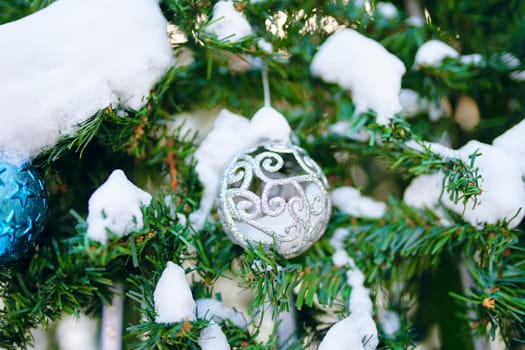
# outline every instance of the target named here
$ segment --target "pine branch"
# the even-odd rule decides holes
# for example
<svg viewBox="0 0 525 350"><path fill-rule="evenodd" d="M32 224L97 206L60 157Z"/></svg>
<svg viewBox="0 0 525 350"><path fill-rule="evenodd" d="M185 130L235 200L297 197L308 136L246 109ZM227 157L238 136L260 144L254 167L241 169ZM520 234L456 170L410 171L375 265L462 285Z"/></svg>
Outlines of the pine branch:
<svg viewBox="0 0 525 350"><path fill-rule="evenodd" d="M82 311L91 313L99 309L101 301L111 301L109 288L113 284L106 274L105 269L91 264L84 254L71 254L68 241L61 241L51 240L49 245L42 245L31 260L22 260L3 267L0 272L0 283L1 287L0 296L4 302L4 307L0 312L0 346L7 349L13 349L17 347L25 347L27 343L31 341L30 329L42 325L46 327L49 322L60 318L63 313L78 314Z"/></svg>
<svg viewBox="0 0 525 350"><path fill-rule="evenodd" d="M387 160L390 164L391 168L412 176L431 173L439 171L443 171L445 175L444 184L450 199L455 202L461 201L465 204L471 198L475 199L481 192L479 184L480 176L477 169L473 166L477 153L468 156L471 163L467 164L458 158L445 157L432 151L419 137L412 132L408 123L401 119L395 118L390 125L386 126L375 124L368 124L367 128L371 131L369 144L355 142L343 136L331 134L317 138L309 148L313 156L322 163L332 164L338 161L333 158L337 151L364 156L373 156ZM370 115L364 114L354 120L350 127L349 134L357 131L369 121ZM407 141L415 141L422 149L416 149ZM331 159L325 160L328 155ZM341 170L336 167L336 172Z"/></svg>
<svg viewBox="0 0 525 350"><path fill-rule="evenodd" d="M522 273L524 250L519 244L518 238L522 233L516 230L510 230L503 225L487 225L482 229L477 229L468 224L457 221L448 226L443 226L432 212L416 210L391 198L386 216L381 220L352 219L337 213L333 221L334 227L344 225L345 221L352 224L348 227L350 232L346 244L346 250L355 257L369 281L379 280L388 281L402 279L408 281L438 266L440 259L458 256L458 252L465 251L468 258L468 266L476 287L464 296L453 294L459 299L476 307L477 320L470 320L481 336L486 330L485 325L490 322L494 328L500 328L504 336L508 336L523 320L524 315L525 285L525 278Z"/></svg>
<svg viewBox="0 0 525 350"><path fill-rule="evenodd" d="M243 281L243 286L254 291L255 299L251 306L251 310L262 306L267 302L271 303L274 317L282 311L287 311L289 306L289 296L293 293L295 294L295 307L300 310L304 305L313 306L314 300L324 305L331 306L341 294L348 296L349 290L345 283L345 271L341 269L334 269L331 260L329 250L325 241L325 245L315 244L303 257L293 260L275 259L274 255L270 255L261 249L248 249L241 259L241 268L240 275ZM294 292L297 287L297 293Z"/></svg>

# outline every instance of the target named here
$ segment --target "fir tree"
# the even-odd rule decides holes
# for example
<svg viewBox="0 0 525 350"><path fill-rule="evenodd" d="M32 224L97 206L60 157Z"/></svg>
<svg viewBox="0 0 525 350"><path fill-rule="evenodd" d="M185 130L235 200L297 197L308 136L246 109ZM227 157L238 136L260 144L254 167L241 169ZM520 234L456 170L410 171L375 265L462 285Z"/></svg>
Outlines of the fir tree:
<svg viewBox="0 0 525 350"><path fill-rule="evenodd" d="M488 144L514 126L520 128L525 112L525 3L521 1L395 1L391 3L368 1L233 1L233 9L250 24L252 32L222 37L215 27L225 16L213 16L215 1L161 0L159 6L168 23L175 63L169 67L137 109L118 102L98 111L74 131L34 158L33 163L45 176L49 198L49 218L45 230L24 257L0 266L0 349L24 348L33 342L31 331L38 326L51 327L66 315L107 316L111 303L123 303L122 349L203 349L203 329L216 335L222 330L231 349L316 349L336 322L356 313L348 303L354 289L370 290L380 349L411 348L431 337L431 329L438 329L439 345L445 349L482 349L498 335L508 348L517 349L524 342L525 292L523 202L511 216L493 218L504 203L487 208L486 191L500 192L505 180L489 181L483 176L500 165L498 158L479 165L493 150L477 144L460 152L442 149L429 142L442 142L457 150L473 139ZM287 118L295 141L319 164L329 181L334 207L324 236L304 253L289 260L255 245L244 249L230 241L213 208L202 228L191 222L206 185L199 181L195 153L208 131L191 129L193 117L218 114L221 107L250 118L264 105L262 77L267 72L272 105ZM372 108L361 110L356 89L313 73L312 61L326 39L342 28L349 28L382 45L403 63L402 92L411 95L413 104L402 102L403 109L383 122L381 112ZM222 299L216 285L226 277L251 296L246 315L247 327L234 316L212 318L190 312L169 323L160 322L156 287L170 261L184 268L193 300ZM142 221L120 233L110 229L99 242L89 237L88 200L115 169L121 169L134 184L152 194L151 200L140 199ZM52 1L0 1L0 23L9 23L51 5ZM434 62L416 58L419 48L434 39L450 46L451 52ZM423 176L437 174L435 190L411 198L405 190ZM523 171L523 143L518 136L504 153ZM260 336L261 312L280 320L266 338ZM360 284L351 282L349 271L361 271L366 279ZM174 299L183 298L183 283L173 290ZM363 338L363 349L372 348L373 339ZM288 329L293 333L287 344L281 333ZM350 185L376 200L347 190ZM348 207L354 203L363 213L359 214ZM435 204L429 198L437 193L439 197ZM522 180L514 192L523 191ZM365 142L356 137L364 131ZM182 112L189 118L181 124Z"/></svg>

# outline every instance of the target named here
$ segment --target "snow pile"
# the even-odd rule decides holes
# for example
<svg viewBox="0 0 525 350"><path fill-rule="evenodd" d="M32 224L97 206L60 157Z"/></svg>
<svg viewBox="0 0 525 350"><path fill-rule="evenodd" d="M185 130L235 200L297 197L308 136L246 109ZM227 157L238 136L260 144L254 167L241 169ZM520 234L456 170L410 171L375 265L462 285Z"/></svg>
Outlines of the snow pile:
<svg viewBox="0 0 525 350"><path fill-rule="evenodd" d="M439 173L420 175L414 178L404 192L403 200L408 204L416 208L422 209L427 208L433 210L441 217L446 217L443 211L438 212L439 206L439 201L444 178L443 173L439 172Z"/></svg>
<svg viewBox="0 0 525 350"><path fill-rule="evenodd" d="M330 329L319 346L318 350L345 350L349 349L356 350L373 350L377 348L378 342L376 325L371 317L365 314L356 314L352 313L350 316L338 322L330 328Z"/></svg>
<svg viewBox="0 0 525 350"><path fill-rule="evenodd" d="M243 314L235 311L231 308L226 306L218 300L207 298L197 300L196 304L197 312L197 319L205 319L210 321L219 322L219 323L228 320L238 327L243 328L247 328L247 322Z"/></svg>
<svg viewBox="0 0 525 350"><path fill-rule="evenodd" d="M236 9L234 3L230 0L221 0L214 5L212 17L207 25L206 32L215 35L220 40L227 42L237 42L246 37L254 34L251 26L242 13ZM229 55L228 66L231 72L242 72L252 68L256 68L260 69L264 67L264 63L260 58L245 54L240 55ZM262 38L258 38L256 44L258 48L268 54L271 54L273 50L272 44Z"/></svg>
<svg viewBox="0 0 525 350"><path fill-rule="evenodd" d="M393 311L387 310L381 310L378 315L378 318L382 328L386 335L391 336L398 332L401 327L401 322L399 316L399 314Z"/></svg>
<svg viewBox="0 0 525 350"><path fill-rule="evenodd" d="M231 42L236 42L249 35L253 34L251 26L242 13L236 10L232 1L221 0L214 5L212 17L209 24L206 29L206 32L214 34L219 40L223 40Z"/></svg>
<svg viewBox="0 0 525 350"><path fill-rule="evenodd" d="M401 89L399 96L403 115L407 117L412 117L418 114L428 111L428 100L424 98L421 98L418 92L410 89Z"/></svg>
<svg viewBox="0 0 525 350"><path fill-rule="evenodd" d="M427 98L420 96L418 92L410 89L402 89L399 96L403 115L409 118L421 113L428 113L429 119L432 121L436 121L445 115L449 114L451 109L450 104L446 98L429 101ZM447 106L447 110L443 108Z"/></svg>
<svg viewBox="0 0 525 350"><path fill-rule="evenodd" d="M203 350L229 350L230 346L225 335L220 326L216 323L228 320L238 327L246 329L247 325L246 319L243 314L235 311L231 308L226 306L221 302L214 299L205 298L197 300L196 304L197 316L198 319L205 319L210 321L209 325L202 329L198 339L198 343Z"/></svg>
<svg viewBox="0 0 525 350"><path fill-rule="evenodd" d="M449 57L452 58L459 58L459 53L455 49L439 40L429 40L419 47L415 57L415 66L422 65L439 66L445 58Z"/></svg>
<svg viewBox="0 0 525 350"><path fill-rule="evenodd" d="M387 2L377 2L376 5L376 9L378 13L382 16L386 18L391 19L395 18L398 14L398 11L395 5L391 3Z"/></svg>
<svg viewBox="0 0 525 350"><path fill-rule="evenodd" d="M442 204L447 208L462 216L464 220L477 227L481 226L486 223L495 224L499 221L507 220L510 228L516 227L521 221L525 213L525 190L521 176L521 172L516 160L499 148L476 141L470 141L456 152L452 150L442 151L444 155L456 155L466 163L470 162L469 156L477 150L482 154L475 159L474 167L478 167L481 178L479 184L482 191L475 204L473 199L469 199L464 211L462 200L456 204L451 201L446 191L441 198ZM427 207L432 209L437 206L442 189L444 174L440 172L432 175L422 175L415 178L405 191L404 201L416 207Z"/></svg>
<svg viewBox="0 0 525 350"><path fill-rule="evenodd" d="M100 186L91 196L88 203L87 232L88 237L103 244L107 241L107 230L121 237L133 230L143 228L143 216L140 206L150 204L152 198L150 194L142 190L129 181L122 170L114 170L105 183Z"/></svg>
<svg viewBox="0 0 525 350"><path fill-rule="evenodd" d="M156 314L155 323L175 323L187 320L191 321L196 319L196 304L193 298L189 284L186 279L184 270L178 265L170 261L164 270L156 286L154 293L154 302Z"/></svg>
<svg viewBox="0 0 525 350"><path fill-rule="evenodd" d="M332 326L319 346L318 350L341 350L352 349L375 350L379 342L376 326L372 317L373 311L373 305L370 297L370 293L369 289L364 287L365 278L363 274L357 267L353 259L345 252L343 242L349 231L340 228L336 230L330 242L336 251L332 259L335 266L348 268L346 273L347 277L347 282L352 288L348 302L350 315Z"/></svg>
<svg viewBox="0 0 525 350"><path fill-rule="evenodd" d="M337 255L338 251L344 250L344 241L346 238L348 234L348 229L339 228L334 231L334 232L329 242L336 252L333 256ZM342 266L344 265L346 260L344 260L340 263L336 263L334 260L334 264L337 266ZM346 257L346 254L342 256Z"/></svg>
<svg viewBox="0 0 525 350"><path fill-rule="evenodd" d="M351 187L340 187L333 190L331 194L332 202L341 212L354 217L358 217L379 218L383 217L386 211L386 203L376 201L371 198L362 195L358 189Z"/></svg>
<svg viewBox="0 0 525 350"><path fill-rule="evenodd" d="M354 113L358 114L371 109L377 113L377 122L385 125L394 114L401 111L399 96L401 85L401 78L406 70L402 62L396 57L390 53L379 43L362 35L353 29L343 29L330 36L322 45L314 57L310 67L313 75L321 77L326 82L336 83L342 87L352 91L352 99L356 109Z"/></svg>
<svg viewBox="0 0 525 350"><path fill-rule="evenodd" d="M522 121L504 133L493 140L492 144L507 153L517 164L520 168L523 176L525 176L525 118Z"/></svg>
<svg viewBox="0 0 525 350"><path fill-rule="evenodd" d="M480 54L475 53L473 54L461 55L460 58L460 62L464 64L465 65L470 65L479 66L481 67L485 65L484 61L484 57Z"/></svg>
<svg viewBox="0 0 525 350"><path fill-rule="evenodd" d="M36 156L44 150L53 146L60 137L73 133L77 124L86 120L105 107L120 103L127 108L138 109L144 105L145 98L154 84L174 62L166 30L166 21L161 12L156 1L146 0L61 0L34 14L17 21L0 26L0 74L2 81L0 88L0 159L14 163L18 163Z"/></svg>
<svg viewBox="0 0 525 350"><path fill-rule="evenodd" d="M241 115L235 114L225 109L221 111L215 121L214 126L195 153L195 157L198 162L196 167L200 180L204 187L199 210L190 215L190 220L197 230L203 227L204 222L212 207L216 197L218 184L222 173L229 161L241 151L254 146L263 141L289 142L289 135L291 130L285 118L272 107L263 107L256 113L251 121Z"/></svg>
<svg viewBox="0 0 525 350"><path fill-rule="evenodd" d="M420 28L424 26L425 24L425 19L423 16L419 15L413 15L409 17L405 20L405 22L406 24L413 27Z"/></svg>
<svg viewBox="0 0 525 350"><path fill-rule="evenodd" d="M516 71L513 71L510 75L511 79L512 79L519 82L520 81L525 81L525 70L514 70L519 67L521 63L519 58L508 52L502 52L501 54L496 57L509 68Z"/></svg>
<svg viewBox="0 0 525 350"><path fill-rule="evenodd" d="M479 168L479 172L482 178L480 184L482 192L475 207L472 200L468 202L463 216L465 220L476 226L486 223L494 224L501 220L510 221L509 227L514 228L520 223L525 213L525 189L521 177L521 170L514 160L508 156L505 152L493 146L481 143L477 141L470 141L459 150L462 158L466 163L468 160L468 156L478 150L481 152L481 156L477 157L474 165ZM444 202L447 207L458 213L462 213L463 207L462 203L455 204L447 198L449 197L444 195ZM516 215L520 209L520 213Z"/></svg>
<svg viewBox="0 0 525 350"><path fill-rule="evenodd" d="M59 345L59 349L91 350L96 350L97 346L96 342L97 336L98 324L97 320L84 315L77 317L70 315L65 315L58 323L56 330L56 339Z"/></svg>
<svg viewBox="0 0 525 350"><path fill-rule="evenodd" d="M213 322L212 322L201 331L198 339L198 343L202 350L230 350L231 348L224 333L223 332L220 326Z"/></svg>

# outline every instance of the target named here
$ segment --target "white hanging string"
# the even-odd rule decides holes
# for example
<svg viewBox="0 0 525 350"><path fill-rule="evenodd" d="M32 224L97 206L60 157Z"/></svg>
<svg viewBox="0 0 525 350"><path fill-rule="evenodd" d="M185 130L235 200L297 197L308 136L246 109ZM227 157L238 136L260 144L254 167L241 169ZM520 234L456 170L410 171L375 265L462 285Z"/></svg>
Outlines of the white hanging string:
<svg viewBox="0 0 525 350"><path fill-rule="evenodd" d="M266 63L263 63L262 68L262 80L263 86L264 102L264 106L267 107L271 107L271 102L270 91L268 75L268 69Z"/></svg>

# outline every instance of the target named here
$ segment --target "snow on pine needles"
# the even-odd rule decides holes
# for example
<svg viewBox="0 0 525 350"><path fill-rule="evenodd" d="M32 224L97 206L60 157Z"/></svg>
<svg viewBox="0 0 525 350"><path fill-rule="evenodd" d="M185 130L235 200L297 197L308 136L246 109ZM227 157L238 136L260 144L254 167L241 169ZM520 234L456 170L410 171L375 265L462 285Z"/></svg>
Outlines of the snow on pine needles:
<svg viewBox="0 0 525 350"><path fill-rule="evenodd" d="M476 227L507 221L509 228L515 228L521 221L525 214L525 188L523 183L519 160L507 153L504 149L472 140L456 151L437 144L431 144L432 151L437 150L446 157L456 157L469 164L471 155L478 151L473 166L479 170L481 193L475 198L469 199L465 206L461 200L456 204L450 199L446 190L441 194L444 183L444 172L439 172L434 174L422 175L415 177L405 191L403 200L410 205L421 208L427 207L433 210L444 219L445 215L439 205L440 199L443 206L462 216L464 220ZM519 144L520 139L508 136L511 144Z"/></svg>
<svg viewBox="0 0 525 350"><path fill-rule="evenodd" d="M352 288L348 302L349 316L333 325L329 330L319 346L319 350L344 350L348 349L365 350L375 350L379 342L377 330L373 317L373 304L370 295L370 290L364 286L365 276L357 267L353 259L348 255L344 249L344 239L348 233L347 229L340 228L335 231L330 243L335 251L332 259L334 266L346 268L347 281L348 285Z"/></svg>
<svg viewBox="0 0 525 350"><path fill-rule="evenodd" d="M78 124L83 122L105 107L121 105L126 108L139 109L144 105L151 88L174 62L173 56L166 29L167 23L155 0L60 0L29 16L0 26L0 74L2 81L0 88L0 160L17 163L33 158L43 151L52 147L59 138L74 133Z"/></svg>
<svg viewBox="0 0 525 350"><path fill-rule="evenodd" d="M247 36L252 35L253 33L251 26L242 13L236 10L232 1L227 1L221 0L216 3L213 8L213 14L207 27L206 30L209 33L215 34L218 40L224 40L230 42L236 42Z"/></svg>
<svg viewBox="0 0 525 350"><path fill-rule="evenodd" d="M121 237L128 234L133 230L143 228L143 217L141 209L141 205L149 205L151 201L152 197L149 193L144 191L129 181L123 171L118 169L113 171L106 181L91 196L88 203L87 234L88 237L103 244L108 240L107 231L109 230L114 234Z"/></svg>
<svg viewBox="0 0 525 350"><path fill-rule="evenodd" d="M321 78L326 82L335 83L344 88L352 91L352 100L356 107L355 114L365 112L370 109L377 113L377 123L386 125L392 117L401 110L399 95L401 87L401 79L406 71L404 64L395 56L389 52L379 43L351 29L343 29L330 36L321 46L319 50L315 55L310 66L312 74Z"/></svg>
<svg viewBox="0 0 525 350"><path fill-rule="evenodd" d="M156 286L154 293L154 302L156 314L155 323L173 323L182 322L185 320L191 321L196 319L196 304L193 298L189 283L186 279L184 270L178 265L169 261L160 278Z"/></svg>

